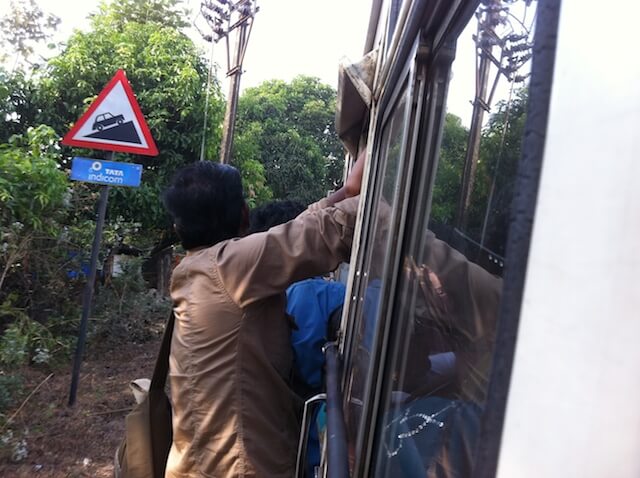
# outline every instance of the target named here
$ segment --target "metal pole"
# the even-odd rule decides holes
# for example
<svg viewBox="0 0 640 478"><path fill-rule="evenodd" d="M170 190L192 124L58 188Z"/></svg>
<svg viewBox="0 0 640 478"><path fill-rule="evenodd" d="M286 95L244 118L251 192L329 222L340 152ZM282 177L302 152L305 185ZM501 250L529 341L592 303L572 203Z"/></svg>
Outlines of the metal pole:
<svg viewBox="0 0 640 478"><path fill-rule="evenodd" d="M342 406L342 393L340 385L341 375L341 367L336 344L332 343L325 346L326 366L326 409L327 457L327 476L334 478L349 478L349 460L347 448L347 441L346 428Z"/></svg>
<svg viewBox="0 0 640 478"><path fill-rule="evenodd" d="M504 147L507 133L509 128L510 114L512 103L512 99L514 87L514 83L512 81L507 104L507 108L504 119L504 125L502 133L498 156L496 162L493 175L492 182L485 212L480 240L480 246L484 247L486 232L494 194L501 161L504 153Z"/></svg>
<svg viewBox="0 0 640 478"><path fill-rule="evenodd" d="M241 53L244 48L246 29L246 23L241 25L240 29L237 33L234 56L234 65L229 72L230 80L230 84L229 93L223 126L220 156L220 163L227 164L230 162L232 149L239 92L242 69Z"/></svg>
<svg viewBox="0 0 640 478"><path fill-rule="evenodd" d="M89 275L83 293L83 306L80 327L73 365L72 378L68 405L71 406L75 405L79 379L80 369L84 351L89 317L94 289L96 275L97 263L106 211L108 199L109 186L101 186L100 195L98 206L98 213L94 238L92 246ZM114 152L109 152L107 156L107 160L113 160Z"/></svg>
<svg viewBox="0 0 640 478"><path fill-rule="evenodd" d="M464 230L466 226L468 217L468 210L470 205L475 179L480 146L482 122L485 110L485 106L484 102L486 97L488 76L490 63L485 53L483 53L480 61L479 74L479 82L480 88L476 95L473 105L472 121L471 122L463 173L462 185L461 192L456 219L456 226L460 229Z"/></svg>
<svg viewBox="0 0 640 478"><path fill-rule="evenodd" d="M205 150L206 140L207 126L208 112L210 100L210 93L211 85L212 73L214 62L214 43L212 40L211 44L211 48L210 61L209 65L207 82L205 100L205 105L202 137L200 155L200 161L204 161L205 157Z"/></svg>
<svg viewBox="0 0 640 478"><path fill-rule="evenodd" d="M239 69L238 72L232 75L230 81L229 97L226 110L225 117L223 124L223 129L221 145L220 162L227 165L230 161L233 143L233 138L235 126L235 120L237 108L237 102L239 93L240 79L241 74Z"/></svg>
<svg viewBox="0 0 640 478"><path fill-rule="evenodd" d="M227 165L231 160L239 92L243 61L255 14L259 11L255 0L216 0L221 5L215 5L210 1L203 1L201 3L201 12L212 29L214 35L206 35L205 39L216 42L224 37L226 42L227 62L227 76L230 82L222 133L220 149L220 162ZM230 40L229 36L232 31L236 32L234 51L231 56L230 52ZM201 147L201 160L204 155ZM227 24L226 28L221 26Z"/></svg>
<svg viewBox="0 0 640 478"><path fill-rule="evenodd" d="M464 230L467 225L469 208L473 191L477 167L481 138L481 131L484 112L490 110L487 101L487 89L491 63L489 56L493 49L492 45L487 52L481 45L484 34L483 30L494 28L498 18L497 11L500 0L486 1L488 9L484 24L479 30L476 40L476 47L480 52L480 62L477 73L476 88L476 93L473 105L473 111L463 172L462 183L455 223L458 229Z"/></svg>

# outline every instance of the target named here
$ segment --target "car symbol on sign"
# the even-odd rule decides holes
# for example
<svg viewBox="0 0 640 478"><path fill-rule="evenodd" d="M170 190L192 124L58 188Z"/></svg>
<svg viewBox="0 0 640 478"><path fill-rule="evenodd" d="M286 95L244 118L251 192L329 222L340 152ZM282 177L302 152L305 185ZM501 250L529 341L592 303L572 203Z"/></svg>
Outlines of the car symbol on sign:
<svg viewBox="0 0 640 478"><path fill-rule="evenodd" d="M123 124L124 118L122 114L115 116L108 112L106 113L97 115L93 124L92 129L95 130L102 131L105 126L109 126L117 123L119 125Z"/></svg>

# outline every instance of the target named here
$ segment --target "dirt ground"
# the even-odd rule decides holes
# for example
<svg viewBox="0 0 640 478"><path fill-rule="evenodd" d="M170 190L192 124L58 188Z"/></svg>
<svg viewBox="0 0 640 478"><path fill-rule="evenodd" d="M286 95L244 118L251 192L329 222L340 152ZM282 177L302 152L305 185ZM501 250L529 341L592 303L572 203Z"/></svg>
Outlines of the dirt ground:
<svg viewBox="0 0 640 478"><path fill-rule="evenodd" d="M45 478L107 478L112 476L114 452L123 436L125 415L135 402L127 384L133 379L151 376L156 355L159 348L160 338L144 344L127 344L112 350L88 353L82 368L76 405L72 408L67 406L70 384L71 366L57 370L47 381L50 371L27 370L25 382L27 393L40 386L14 420L13 429L18 430L29 429L26 437L28 456L18 463L12 463L0 456L0 478L40 477Z"/></svg>

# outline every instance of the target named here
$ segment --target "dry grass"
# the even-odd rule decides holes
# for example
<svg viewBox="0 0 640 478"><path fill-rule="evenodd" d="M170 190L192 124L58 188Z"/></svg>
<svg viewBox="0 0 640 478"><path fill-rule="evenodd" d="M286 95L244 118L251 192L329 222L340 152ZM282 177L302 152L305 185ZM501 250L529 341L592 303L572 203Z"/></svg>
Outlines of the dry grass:
<svg viewBox="0 0 640 478"><path fill-rule="evenodd" d="M126 344L115 349L100 352L89 350L87 354L88 358L83 365L77 402L73 409L67 406L70 383L70 364L67 370L59 370L37 390L15 417L12 427L15 431L28 430L27 441L28 456L19 463L11 463L7 457L0 457L0 476L7 478L37 477L48 478L110 478L113 472L112 463L115 450L123 436L125 415L135 402L127 384L133 379L151 376L155 358L159 345L159 339L145 344ZM49 373L30 369L25 371L25 385L27 390L33 390L46 379ZM8 416L15 411L9 410Z"/></svg>

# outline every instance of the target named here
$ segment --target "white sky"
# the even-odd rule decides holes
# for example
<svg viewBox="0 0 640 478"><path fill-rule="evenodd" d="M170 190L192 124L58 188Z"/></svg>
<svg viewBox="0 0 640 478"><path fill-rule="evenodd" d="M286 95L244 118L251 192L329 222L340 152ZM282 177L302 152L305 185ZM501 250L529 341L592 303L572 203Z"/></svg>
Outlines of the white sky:
<svg viewBox="0 0 640 478"><path fill-rule="evenodd" d="M368 23L371 0L258 0L259 11L256 16L244 62L244 72L241 83L242 88L258 85L264 81L277 78L288 81L299 74L317 76L325 83L337 87L338 62L344 56L356 60L362 55ZM75 28L86 30L89 25L86 15L97 10L98 0L88 0L71 2L58 0L36 0L44 11L54 13L62 20L56 40L65 40ZM226 73L226 43L222 41L214 46L214 59ZM199 39L199 34L195 30L189 34L204 50L208 58L210 45ZM192 21L196 16L201 0L184 0L185 4L192 10ZM200 18L199 26L206 25ZM4 4L7 0L0 0Z"/></svg>
<svg viewBox="0 0 640 478"><path fill-rule="evenodd" d="M257 0L260 10L256 16L245 58L241 89L258 85L264 81L272 79L281 79L288 81L300 74L315 76L335 88L337 84L338 63L344 57L356 60L362 56L372 0ZM461 117L465 125L469 124L475 82L474 65L474 48L471 36L475 31L475 19L471 19L469 27L460 36L449 92L447 109ZM65 41L76 28L84 30L89 28L88 14L97 10L99 0L70 1L54 0L36 0L45 12L52 12L61 18L62 22L55 40ZM223 78L226 71L226 43L222 41L214 46L214 59L221 67L219 75L223 81L223 92L227 95L227 85ZM210 56L210 45L202 40L196 30L192 29L189 34L201 47L206 56ZM183 0L191 10L191 21L197 17L200 0ZM508 96L508 84L502 80L493 103ZM0 15L9 0L0 0ZM517 5L513 11L520 16L523 10ZM198 24L202 27L207 25L200 19Z"/></svg>
<svg viewBox="0 0 640 478"><path fill-rule="evenodd" d="M355 59L362 57L371 4L371 0L257 0L260 10L256 16L244 61L244 72L241 83L242 88L256 86L266 80L273 79L282 79L288 81L300 74L319 77L324 83L337 87L338 63L343 56ZM226 72L226 43L222 41L214 46L214 57ZM196 12L201 0L188 0L192 10Z"/></svg>

